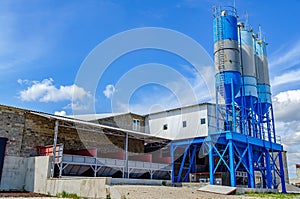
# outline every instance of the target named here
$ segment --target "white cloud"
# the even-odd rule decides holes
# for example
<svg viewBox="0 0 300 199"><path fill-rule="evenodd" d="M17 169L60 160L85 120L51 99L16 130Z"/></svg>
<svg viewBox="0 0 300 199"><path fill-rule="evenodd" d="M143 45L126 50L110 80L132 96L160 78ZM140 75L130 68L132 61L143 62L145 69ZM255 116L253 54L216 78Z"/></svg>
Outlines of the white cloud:
<svg viewBox="0 0 300 199"><path fill-rule="evenodd" d="M53 79L49 78L50 79L45 79L40 82L41 81L32 81L30 86L26 89L22 91L21 91L19 96L22 101L30 101L51 102L55 102L67 100L82 100L86 98L90 98L91 94L87 91L86 91L82 88L75 85L74 84L69 86L61 86L58 88L53 85ZM18 80L18 82L22 82L22 80Z"/></svg>
<svg viewBox="0 0 300 199"><path fill-rule="evenodd" d="M271 59L269 64L271 69L276 68L282 70L284 70L291 67L296 65L300 63L300 55L299 57L300 51L300 40L293 45L294 46L289 46L285 48L273 55Z"/></svg>
<svg viewBox="0 0 300 199"><path fill-rule="evenodd" d="M295 163L299 163L300 153L299 145L300 143L300 123L299 125L300 117L300 90L289 90L284 92L281 92L273 97L273 104L274 110L276 131L277 135L281 136L281 140L285 150L287 150L288 163L289 171L289 177L295 177Z"/></svg>
<svg viewBox="0 0 300 199"><path fill-rule="evenodd" d="M290 91L281 92L275 96L273 98L273 103L275 116L276 120L281 121L287 122L288 121L295 121L300 120L300 90L288 90Z"/></svg>
<svg viewBox="0 0 300 199"><path fill-rule="evenodd" d="M110 99L114 93L115 92L115 88L114 85L110 84L109 85L108 84L103 92L103 94L104 94L106 98Z"/></svg>
<svg viewBox="0 0 300 199"><path fill-rule="evenodd" d="M64 111L55 111L54 115L62 116L66 116L66 112Z"/></svg>
<svg viewBox="0 0 300 199"><path fill-rule="evenodd" d="M290 83L294 83L300 81L300 69L298 70L292 71L285 73L282 74L278 76L275 76L271 83L273 87L281 85Z"/></svg>
<svg viewBox="0 0 300 199"><path fill-rule="evenodd" d="M52 83L54 82L52 78L48 78L50 79L45 79L41 81L35 81L23 80L19 79L18 82L21 86L26 83L27 87L25 90L20 91L19 95L19 99L23 101L29 101L48 102L71 101L68 105L63 108L66 109L71 109L75 111L82 110L89 110L91 106L92 96L90 92L74 84L73 85L61 86L57 87ZM63 114L63 112L56 112L59 114Z"/></svg>

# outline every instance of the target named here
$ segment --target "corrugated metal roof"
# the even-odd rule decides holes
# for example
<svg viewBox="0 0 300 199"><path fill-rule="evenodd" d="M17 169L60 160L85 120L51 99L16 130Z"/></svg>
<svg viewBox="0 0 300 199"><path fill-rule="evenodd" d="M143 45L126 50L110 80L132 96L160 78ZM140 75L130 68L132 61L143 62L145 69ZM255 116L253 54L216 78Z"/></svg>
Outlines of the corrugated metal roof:
<svg viewBox="0 0 300 199"><path fill-rule="evenodd" d="M130 114L128 113L105 113L101 114L90 114L74 115L67 115L64 117L68 117L70 118L82 120L86 121L90 121L102 119L106 118L113 117L126 114Z"/></svg>
<svg viewBox="0 0 300 199"><path fill-rule="evenodd" d="M146 141L172 141L169 139L167 139L163 137L157 136L152 135L140 132L129 130L124 129L116 127L113 127L105 125L89 122L77 119L54 115L44 113L40 113L32 111L30 111L30 113L36 115L50 119L61 121L63 121L77 124L86 125L90 127L93 127L115 131L124 133L124 136L127 132L129 135L138 139L142 139ZM90 129L86 129L87 131Z"/></svg>

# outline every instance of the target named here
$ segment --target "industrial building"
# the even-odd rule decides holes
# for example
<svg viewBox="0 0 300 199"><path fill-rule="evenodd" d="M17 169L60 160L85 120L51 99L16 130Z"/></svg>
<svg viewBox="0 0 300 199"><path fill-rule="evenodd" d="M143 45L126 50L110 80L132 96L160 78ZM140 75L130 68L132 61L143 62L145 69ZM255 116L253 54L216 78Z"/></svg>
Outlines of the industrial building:
<svg viewBox="0 0 300 199"><path fill-rule="evenodd" d="M26 181L26 175L21 172L19 166L11 168L12 165L22 165L26 158L40 156L52 156L47 161L49 177L56 178L71 176L104 177L139 179L162 179L169 180L173 183L188 182L204 182L212 184L228 185L233 187L240 186L252 188L258 187L272 189L276 189L282 183L282 192L285 192L285 182L287 178L286 158L279 138L276 134L271 97L266 47L267 43L258 35L253 32L249 25L242 22L237 22L236 8L228 7L216 7L213 14L214 18L214 58L216 73L216 104L205 103L144 115L138 115L133 113L82 115L65 117L0 105L0 134L2 144L0 150L0 157L5 156L4 160L0 158L0 172L3 165L0 189L21 188ZM19 179L12 182L11 177Z"/></svg>

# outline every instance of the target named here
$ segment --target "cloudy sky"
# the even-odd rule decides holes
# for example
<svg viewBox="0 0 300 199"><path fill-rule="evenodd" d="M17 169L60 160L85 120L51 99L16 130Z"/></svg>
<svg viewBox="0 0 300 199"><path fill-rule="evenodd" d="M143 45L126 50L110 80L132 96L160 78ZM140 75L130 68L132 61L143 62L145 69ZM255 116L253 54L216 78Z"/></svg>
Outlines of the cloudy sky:
<svg viewBox="0 0 300 199"><path fill-rule="evenodd" d="M0 103L13 106L50 113L65 114L95 112L99 113L112 112L128 112L145 113L200 102L209 101L213 95L210 87L214 78L212 64L213 45L212 26L212 6L220 4L218 0L174 0L158 1L144 0L118 1L110 0L86 1L70 0L62 1L44 0L10 1L2 0L0 4L0 77ZM277 135L281 136L283 144L288 153L290 176L295 177L295 163L300 163L300 150L297 144L300 142L300 38L298 25L300 1L290 0L288 4L283 1L242 1L236 0L240 20L245 20L247 12L249 22L256 32L261 24L263 34L268 44L269 67L276 121ZM124 43L112 43L114 38L119 39L124 31L145 27L165 28L175 32L174 39L168 33L155 48L141 48L121 53L124 48ZM141 33L126 42L130 45L148 39L148 35ZM88 73L83 72L93 57L97 59L98 66ZM187 48L188 41L196 42L204 49L195 48ZM192 61L183 55L190 50L189 55L196 51L200 56L191 56ZM221 1L226 5L233 5L233 1ZM107 60L114 52L117 56L112 60ZM181 52L178 46L188 50ZM183 39L177 38L180 33Z"/></svg>

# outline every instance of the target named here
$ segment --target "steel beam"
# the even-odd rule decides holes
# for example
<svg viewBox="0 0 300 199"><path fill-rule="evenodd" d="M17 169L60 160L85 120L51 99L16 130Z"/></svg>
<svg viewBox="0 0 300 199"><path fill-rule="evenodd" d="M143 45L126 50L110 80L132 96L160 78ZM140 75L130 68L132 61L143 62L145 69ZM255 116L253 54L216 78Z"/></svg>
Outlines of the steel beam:
<svg viewBox="0 0 300 199"><path fill-rule="evenodd" d="M209 142L209 164L210 180L210 184L213 185L214 183L214 157L213 153L214 153L213 143L211 142Z"/></svg>
<svg viewBox="0 0 300 199"><path fill-rule="evenodd" d="M250 144L248 144L248 164L249 168L248 177L248 187L251 188L255 188L255 182L254 167L253 156L252 145Z"/></svg>
<svg viewBox="0 0 300 199"><path fill-rule="evenodd" d="M231 187L235 187L236 185L236 177L235 172L234 157L234 152L233 141L231 140L228 141L229 149L229 157L230 173L230 181Z"/></svg>
<svg viewBox="0 0 300 199"><path fill-rule="evenodd" d="M54 175L55 165L56 161L55 163L56 159L56 149L57 143L58 131L59 121L57 120L55 121L54 134L54 138L53 149L53 153L51 168L51 176L53 179Z"/></svg>

